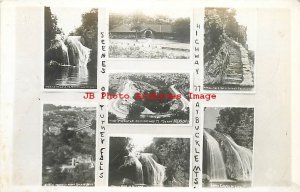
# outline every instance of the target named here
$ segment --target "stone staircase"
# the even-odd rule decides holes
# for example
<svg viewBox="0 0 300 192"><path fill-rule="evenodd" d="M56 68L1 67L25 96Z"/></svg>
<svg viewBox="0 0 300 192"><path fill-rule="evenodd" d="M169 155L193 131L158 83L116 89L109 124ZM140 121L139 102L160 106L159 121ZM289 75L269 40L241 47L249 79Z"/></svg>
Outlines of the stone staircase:
<svg viewBox="0 0 300 192"><path fill-rule="evenodd" d="M227 64L224 72L223 81L222 81L224 85L238 85L242 83L243 79L242 71L241 56L240 52L239 47L230 42L227 42L228 57L228 61L225 63Z"/></svg>
<svg viewBox="0 0 300 192"><path fill-rule="evenodd" d="M249 59L248 53L247 49L243 47L243 45L235 41L229 37L225 33L223 34L224 42L220 48L218 52L212 61L213 62L208 62L204 64L205 71L204 84L212 84L230 86L254 86L253 69L253 65Z"/></svg>
<svg viewBox="0 0 300 192"><path fill-rule="evenodd" d="M222 81L223 85L234 85L249 86L253 86L253 79L252 70L248 56L248 51L239 43L227 37L226 40L227 47L228 53L228 59L226 62L226 66L224 70Z"/></svg>
<svg viewBox="0 0 300 192"><path fill-rule="evenodd" d="M243 67L243 80L241 84L243 86L253 86L254 84L254 80L252 70L253 72L252 65L251 67L250 62L248 56L248 52L241 44L240 46L241 56L241 60Z"/></svg>

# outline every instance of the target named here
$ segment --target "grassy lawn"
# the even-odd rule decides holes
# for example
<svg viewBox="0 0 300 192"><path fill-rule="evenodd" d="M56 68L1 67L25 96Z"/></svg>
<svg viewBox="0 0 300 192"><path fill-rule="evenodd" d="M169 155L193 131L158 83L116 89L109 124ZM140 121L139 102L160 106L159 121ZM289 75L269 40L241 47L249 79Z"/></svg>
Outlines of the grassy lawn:
<svg viewBox="0 0 300 192"><path fill-rule="evenodd" d="M134 39L110 39L109 54L109 58L135 58L158 59L188 59L190 54L190 44L186 43L182 43L170 40L160 39L140 39L137 41Z"/></svg>

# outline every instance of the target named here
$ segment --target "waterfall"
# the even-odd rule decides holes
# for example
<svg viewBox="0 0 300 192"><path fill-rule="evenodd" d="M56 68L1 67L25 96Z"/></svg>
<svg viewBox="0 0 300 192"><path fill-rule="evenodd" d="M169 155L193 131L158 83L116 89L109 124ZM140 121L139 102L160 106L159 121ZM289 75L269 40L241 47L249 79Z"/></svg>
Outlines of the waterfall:
<svg viewBox="0 0 300 192"><path fill-rule="evenodd" d="M141 161L143 167L144 179L144 183L148 185L163 185L163 183L165 179L165 167L157 163L153 158L153 154L147 153L141 153L140 156L139 160Z"/></svg>
<svg viewBox="0 0 300 192"><path fill-rule="evenodd" d="M80 36L70 36L66 38L65 43L68 48L69 61L70 65L74 66L78 66L80 67L85 66L83 67L87 66L88 61L89 63L91 49L88 48L82 45L80 41Z"/></svg>
<svg viewBox="0 0 300 192"><path fill-rule="evenodd" d="M204 130L204 138L206 139L207 143L207 148L206 150L207 154L205 154L205 158L207 158L207 169L208 173L207 173L212 180L223 180L227 179L226 173L226 169L222 154L219 144L216 139L212 137L209 133Z"/></svg>
<svg viewBox="0 0 300 192"><path fill-rule="evenodd" d="M204 138L207 143L206 147L204 150L204 162L206 162L206 167L207 174L211 180L226 180L230 179L242 181L250 181L252 174L252 151L249 149L239 145L229 136L225 134L217 132L218 131L212 130L208 131L204 130Z"/></svg>
<svg viewBox="0 0 300 192"><path fill-rule="evenodd" d="M230 136L225 135L225 136L228 140L230 144L232 149L236 155L238 162L239 165L235 165L238 166L241 168L241 172L242 178L237 178L240 180L251 180L252 172L252 151L244 147L237 145Z"/></svg>

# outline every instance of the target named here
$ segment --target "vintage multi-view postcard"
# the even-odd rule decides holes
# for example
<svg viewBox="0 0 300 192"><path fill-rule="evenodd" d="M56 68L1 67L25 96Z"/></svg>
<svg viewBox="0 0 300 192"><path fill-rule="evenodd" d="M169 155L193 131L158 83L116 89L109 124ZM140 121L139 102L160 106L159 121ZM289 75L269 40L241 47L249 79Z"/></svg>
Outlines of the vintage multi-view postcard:
<svg viewBox="0 0 300 192"><path fill-rule="evenodd" d="M45 1L32 0L28 1L4 0L0 3L1 120L0 133L0 192L117 191L188 191L229 191L293 192L300 191L299 153L297 149L300 144L299 133L299 85L300 57L297 51L300 50L300 0L236 1L196 1L192 0L182 1L121 0L109 1L100 0L72 1L61 0Z"/></svg>

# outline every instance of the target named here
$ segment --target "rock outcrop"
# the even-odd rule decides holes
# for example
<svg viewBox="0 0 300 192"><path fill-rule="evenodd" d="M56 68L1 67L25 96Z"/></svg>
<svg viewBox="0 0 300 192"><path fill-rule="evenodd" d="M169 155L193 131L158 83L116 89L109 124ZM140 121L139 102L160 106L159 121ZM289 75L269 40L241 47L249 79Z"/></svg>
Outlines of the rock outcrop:
<svg viewBox="0 0 300 192"><path fill-rule="evenodd" d="M55 38L56 39L51 40L51 44L49 49L47 49L45 55L45 59L46 63L56 63L60 65L69 65L69 60L68 49L66 45L64 43L62 39L58 34Z"/></svg>

